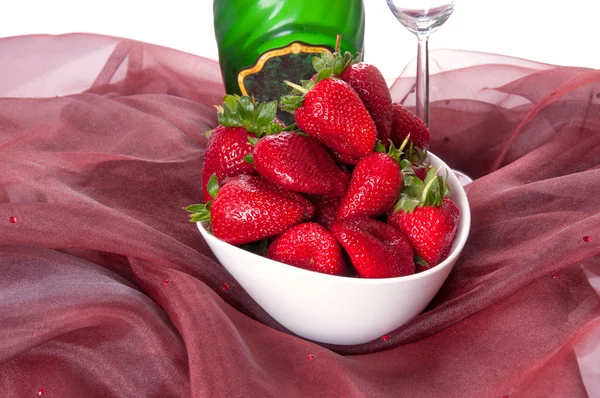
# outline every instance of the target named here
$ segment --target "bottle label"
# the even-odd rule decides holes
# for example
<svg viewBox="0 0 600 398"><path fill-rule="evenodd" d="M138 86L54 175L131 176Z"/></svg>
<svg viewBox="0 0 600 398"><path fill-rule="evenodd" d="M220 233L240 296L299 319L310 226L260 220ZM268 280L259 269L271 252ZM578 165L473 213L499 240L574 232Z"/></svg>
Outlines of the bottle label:
<svg viewBox="0 0 600 398"><path fill-rule="evenodd" d="M316 54L331 52L330 48L323 46L314 46L299 42L294 42L289 45L281 48L273 49L262 54L253 66L242 70L238 74L238 84L242 94L254 97L259 102L271 101L290 93L291 89L283 81L287 80L299 84L301 80L308 80L316 73L312 65L312 59Z"/></svg>

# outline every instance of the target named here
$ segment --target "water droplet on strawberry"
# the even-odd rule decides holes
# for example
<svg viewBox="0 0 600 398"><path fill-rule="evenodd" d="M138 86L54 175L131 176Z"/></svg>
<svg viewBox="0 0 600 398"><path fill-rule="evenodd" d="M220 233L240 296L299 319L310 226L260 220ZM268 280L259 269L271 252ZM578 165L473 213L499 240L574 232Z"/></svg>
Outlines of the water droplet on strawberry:
<svg viewBox="0 0 600 398"><path fill-rule="evenodd" d="M45 395L46 394L46 390L44 389L40 389L38 390L36 395L41 396Z"/></svg>
<svg viewBox="0 0 600 398"><path fill-rule="evenodd" d="M383 335L381 338L382 341L385 342L389 341L389 337L386 333L386 335Z"/></svg>
<svg viewBox="0 0 600 398"><path fill-rule="evenodd" d="M225 291L229 289L229 285L226 283L221 286L221 287L223 291Z"/></svg>
<svg viewBox="0 0 600 398"><path fill-rule="evenodd" d="M591 239L590 236L584 236L583 239L583 241L587 243L588 241L589 243Z"/></svg>
<svg viewBox="0 0 600 398"><path fill-rule="evenodd" d="M161 283L164 285L168 285L170 281L167 279L166 279Z"/></svg>
<svg viewBox="0 0 600 398"><path fill-rule="evenodd" d="M9 218L9 222L14 224L17 223L17 217L13 216L12 216Z"/></svg>
<svg viewBox="0 0 600 398"><path fill-rule="evenodd" d="M311 354L309 354L307 358L309 359L307 360L311 360L315 358L315 355Z"/></svg>
<svg viewBox="0 0 600 398"><path fill-rule="evenodd" d="M558 276L558 274L554 273L553 275L552 273L552 278L556 279Z"/></svg>

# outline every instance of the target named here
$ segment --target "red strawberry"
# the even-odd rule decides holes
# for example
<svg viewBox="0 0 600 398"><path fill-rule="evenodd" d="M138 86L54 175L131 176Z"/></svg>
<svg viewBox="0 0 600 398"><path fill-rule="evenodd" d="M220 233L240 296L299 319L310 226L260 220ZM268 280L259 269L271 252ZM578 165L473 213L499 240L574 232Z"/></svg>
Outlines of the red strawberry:
<svg viewBox="0 0 600 398"><path fill-rule="evenodd" d="M305 198L297 193L289 191L257 176L239 175L225 180L222 186L218 191L214 200L205 205L192 205L185 209L193 213L190 217L191 222L210 220L210 227L214 236L226 242L233 244L242 244L256 241L280 234L293 225L309 220L314 215L314 206Z"/></svg>
<svg viewBox="0 0 600 398"><path fill-rule="evenodd" d="M254 167L243 159L251 153L252 147L248 140L266 134L276 133L282 130L281 122L275 119L277 105L275 101L268 103L256 103L248 96L226 95L223 99L223 105L217 107L219 126L206 134L210 134L205 154L202 175L202 188L204 202L211 199L206 188L210 177L215 173L219 182L228 177L243 174L251 175L256 174Z"/></svg>
<svg viewBox="0 0 600 398"><path fill-rule="evenodd" d="M399 211L390 215L388 219L388 223L402 231L406 234L417 254L431 267L436 265L447 257L450 251L455 236L459 218L459 210L450 198L445 197L440 206L432 206L418 207L412 212Z"/></svg>
<svg viewBox="0 0 600 398"><path fill-rule="evenodd" d="M452 200L447 196L450 192L446 183L441 177L436 175L436 168L431 168L424 182L414 176L410 177L410 185L405 188L396 207L388 213L387 222L401 231L407 236L416 253L426 264L423 264L425 268L433 267L445 259L449 253L456 234L460 214L458 209Z"/></svg>
<svg viewBox="0 0 600 398"><path fill-rule="evenodd" d="M359 162L352 173L347 193L343 197L336 216L338 220L357 215L370 216L378 216L388 211L396 202L402 189L403 175L398 161L386 153L375 152Z"/></svg>
<svg viewBox="0 0 600 398"><path fill-rule="evenodd" d="M283 187L293 191L310 194L342 196L345 192L348 182L348 176L340 169L324 147L314 138L290 132L282 132L278 134L265 136L253 148L253 160L257 171L262 177Z"/></svg>
<svg viewBox="0 0 600 398"><path fill-rule="evenodd" d="M347 268L340 245L332 234L322 226L313 222L295 225L276 238L268 248L266 255L268 258L301 268L317 272L334 275L344 275Z"/></svg>
<svg viewBox="0 0 600 398"><path fill-rule="evenodd" d="M377 137L384 145L388 144L391 135L392 123L392 100L388 86L382 74L375 66L361 62L348 66L341 75L342 80L346 81L357 93L372 117L377 129L378 133Z"/></svg>
<svg viewBox="0 0 600 398"><path fill-rule="evenodd" d="M332 233L345 249L353 265L360 277L367 278L383 278L398 277L413 274L415 270L413 258L413 251L406 237L393 227L380 221L364 217L354 217L336 222L332 226Z"/></svg>
<svg viewBox="0 0 600 398"><path fill-rule="evenodd" d="M309 198L315 207L315 214L312 220L330 230L333 223L335 221L338 208L341 201L341 197L337 197L325 195L326 196L314 196Z"/></svg>
<svg viewBox="0 0 600 398"><path fill-rule="evenodd" d="M206 149L202 174L202 189L204 201L209 201L211 198L208 193L207 188L209 178L215 173L219 182L226 177L242 174L253 175L257 173L252 164L244 161L244 157L252 152L252 146L247 138L256 136L242 127L232 127L218 126L211 133Z"/></svg>
<svg viewBox="0 0 600 398"><path fill-rule="evenodd" d="M295 114L296 123L301 130L319 140L326 146L344 155L355 157L364 157L373 151L377 135L375 124L358 95L347 83L339 79L328 77L327 73L320 74L315 81L305 81L303 87L287 82L296 89L297 95L284 96L281 100L281 109Z"/></svg>
<svg viewBox="0 0 600 398"><path fill-rule="evenodd" d="M347 155L343 155L333 150L330 150L331 157L332 157L337 164L344 165L355 165L359 162L361 158L357 158Z"/></svg>
<svg viewBox="0 0 600 398"><path fill-rule="evenodd" d="M350 85L357 93L374 121L378 133L377 138L387 147L389 142L392 125L392 99L385 79L379 70L374 66L360 61L360 55L354 56L347 51L343 56L340 49L341 39L341 35L337 35L336 49L333 54L327 53L323 54L318 58L313 59L313 66L318 73L323 73L324 69L330 71L334 76L339 77Z"/></svg>
<svg viewBox="0 0 600 398"><path fill-rule="evenodd" d="M408 109L395 101L392 105L393 123L391 133L391 139L394 144L399 146L410 133L409 141L411 141L416 148L423 150L429 148L430 136L430 132L426 124Z"/></svg>

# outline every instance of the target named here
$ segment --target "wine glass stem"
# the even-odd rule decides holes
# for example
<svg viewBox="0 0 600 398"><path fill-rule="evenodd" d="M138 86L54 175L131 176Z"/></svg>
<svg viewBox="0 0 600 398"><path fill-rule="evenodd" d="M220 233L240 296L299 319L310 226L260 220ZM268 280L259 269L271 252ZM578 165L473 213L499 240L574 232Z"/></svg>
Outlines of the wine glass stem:
<svg viewBox="0 0 600 398"><path fill-rule="evenodd" d="M428 36L418 36L417 70L416 85L416 115L429 127L429 72L428 49Z"/></svg>

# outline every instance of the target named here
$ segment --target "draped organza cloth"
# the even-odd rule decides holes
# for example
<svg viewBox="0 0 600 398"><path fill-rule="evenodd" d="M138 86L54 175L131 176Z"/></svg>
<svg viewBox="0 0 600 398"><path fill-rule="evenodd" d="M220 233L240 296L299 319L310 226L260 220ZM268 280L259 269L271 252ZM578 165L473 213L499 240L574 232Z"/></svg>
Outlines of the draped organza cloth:
<svg viewBox="0 0 600 398"><path fill-rule="evenodd" d="M425 312L386 337L364 345L341 347L319 345L292 335L270 318L216 261L182 207L199 201L205 131L216 126L216 110L224 93L217 62L169 49L117 38L80 34L60 36L27 36L0 40L0 289L0 396L7 397L280 397L576 397L600 396L600 70L547 65L503 56L447 50L432 52L431 151L476 179L467 189L472 211L472 228L466 247L445 285ZM414 105L412 68L410 64L392 87L393 99Z"/></svg>

